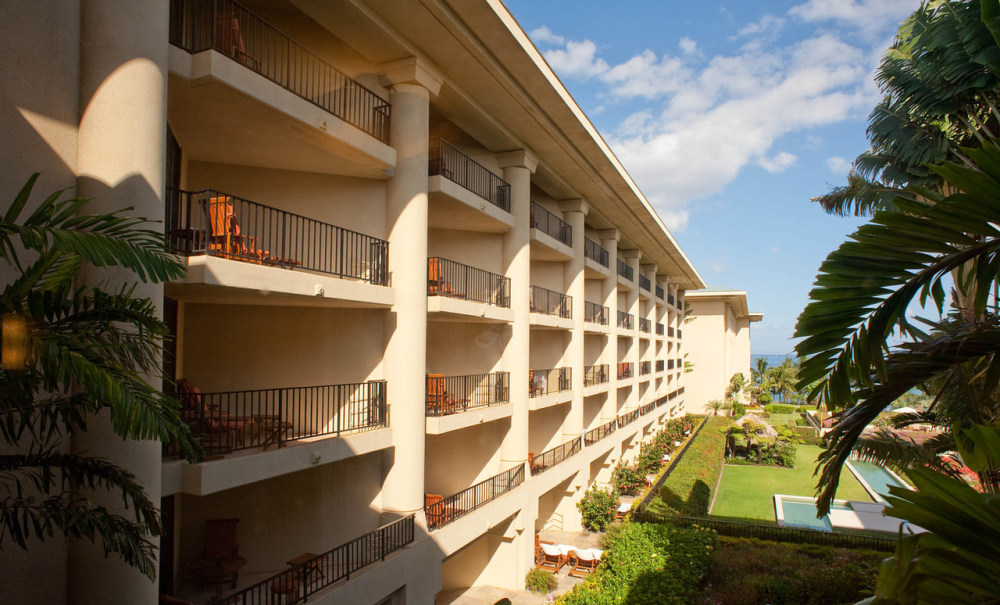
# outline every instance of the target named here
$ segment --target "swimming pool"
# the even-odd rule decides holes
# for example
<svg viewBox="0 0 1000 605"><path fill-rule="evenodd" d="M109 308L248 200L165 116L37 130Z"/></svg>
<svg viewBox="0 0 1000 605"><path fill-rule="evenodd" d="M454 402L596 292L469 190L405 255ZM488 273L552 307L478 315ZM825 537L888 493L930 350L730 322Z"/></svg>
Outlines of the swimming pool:
<svg viewBox="0 0 1000 605"><path fill-rule="evenodd" d="M830 532L833 528L828 515L818 518L815 498L785 495L775 495L775 514L778 525L788 527L799 527ZM849 511L853 510L847 501L837 500L831 506L831 511Z"/></svg>
<svg viewBox="0 0 1000 605"><path fill-rule="evenodd" d="M891 471L874 463L855 459L851 459L845 463L848 468L855 476L873 499L877 502L885 502L884 496L889 494L889 487L903 487L913 489L897 475Z"/></svg>

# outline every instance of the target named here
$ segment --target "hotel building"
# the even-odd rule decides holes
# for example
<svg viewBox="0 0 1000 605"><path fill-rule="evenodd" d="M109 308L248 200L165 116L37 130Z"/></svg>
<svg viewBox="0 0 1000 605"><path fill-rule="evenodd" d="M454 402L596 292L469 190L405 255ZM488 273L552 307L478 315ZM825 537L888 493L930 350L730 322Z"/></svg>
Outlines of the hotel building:
<svg viewBox="0 0 1000 605"><path fill-rule="evenodd" d="M683 356L692 337L681 323L686 292L706 286L654 210L500 0L43 0L5 3L0 32L0 132L3 136L1 188L9 201L31 173L41 171L38 194L64 188L93 200L92 211L134 206L136 215L153 218L188 268L182 280L137 289L158 302L174 336L164 357L167 374L182 382L183 415L210 455L199 465L181 461L171 444L121 441L97 421L68 447L106 457L136 473L163 509L166 532L160 542L160 576L155 584L87 542L51 540L0 552L0 601L15 603L156 603L159 592L202 602L217 589L227 603L260 603L305 596L314 603L431 603L440 590L485 584L518 589L533 564L534 534L544 529L580 529L576 504L588 487L606 485L617 462L630 459L664 421L687 413ZM213 547L209 521L227 518L242 560L235 583L205 580L204 553ZM93 283L109 275L92 271L80 278Z"/></svg>

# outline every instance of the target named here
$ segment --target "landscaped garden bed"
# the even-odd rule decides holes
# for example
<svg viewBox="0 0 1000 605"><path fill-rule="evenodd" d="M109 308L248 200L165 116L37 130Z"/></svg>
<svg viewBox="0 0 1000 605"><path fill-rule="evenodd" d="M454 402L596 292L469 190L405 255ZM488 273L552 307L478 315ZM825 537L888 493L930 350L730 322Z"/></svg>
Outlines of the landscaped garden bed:
<svg viewBox="0 0 1000 605"><path fill-rule="evenodd" d="M730 423L729 417L714 416L708 418L700 431L688 446L683 456L676 464L664 482L659 493L650 503L647 510L659 514L679 514L691 516L706 516L712 501L712 496L723 466L726 443L726 430Z"/></svg>

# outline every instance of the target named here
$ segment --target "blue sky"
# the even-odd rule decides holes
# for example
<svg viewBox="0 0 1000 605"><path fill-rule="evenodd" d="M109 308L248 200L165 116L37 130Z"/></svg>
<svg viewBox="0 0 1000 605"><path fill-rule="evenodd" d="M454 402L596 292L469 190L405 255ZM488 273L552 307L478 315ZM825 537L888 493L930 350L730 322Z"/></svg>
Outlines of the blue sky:
<svg viewBox="0 0 1000 605"><path fill-rule="evenodd" d="M778 354L792 351L795 319L805 305L820 262L861 223L860 219L827 216L809 199L845 182L850 161L869 146L865 137L866 117L880 96L871 76L900 21L918 7L918 0L665 1L505 0L506 4L660 214L707 283L747 290L750 309L764 313L764 321L751 328L753 353Z"/></svg>

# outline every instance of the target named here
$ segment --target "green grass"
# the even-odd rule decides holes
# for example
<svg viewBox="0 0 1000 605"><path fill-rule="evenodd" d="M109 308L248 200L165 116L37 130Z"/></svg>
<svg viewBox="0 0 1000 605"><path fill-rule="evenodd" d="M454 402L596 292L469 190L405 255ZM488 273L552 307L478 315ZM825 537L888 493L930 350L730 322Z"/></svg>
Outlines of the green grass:
<svg viewBox="0 0 1000 605"><path fill-rule="evenodd" d="M711 515L735 519L747 519L775 521L773 495L777 493L791 495L814 496L817 479L813 474L816 459L821 449L817 446L797 445L796 469L784 468L728 465L724 467L721 483ZM849 471L844 471L836 494L838 499L871 501L865 490Z"/></svg>
<svg viewBox="0 0 1000 605"><path fill-rule="evenodd" d="M795 425L797 420L802 418L801 414L772 414L769 418L765 418L764 421L774 427L788 424Z"/></svg>

